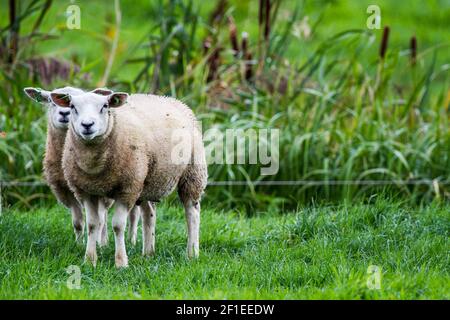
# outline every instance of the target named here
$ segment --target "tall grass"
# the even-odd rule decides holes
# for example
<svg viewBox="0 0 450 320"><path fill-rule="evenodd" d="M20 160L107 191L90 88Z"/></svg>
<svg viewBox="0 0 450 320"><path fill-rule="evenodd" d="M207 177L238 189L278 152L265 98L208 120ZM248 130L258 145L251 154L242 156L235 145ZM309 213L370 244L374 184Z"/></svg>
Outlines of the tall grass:
<svg viewBox="0 0 450 320"><path fill-rule="evenodd" d="M220 129L276 128L280 130L280 171L274 176L260 176L260 165L214 164L209 166L210 181L247 181L246 185L211 186L207 189L206 200L223 206L262 209L271 206L295 206L298 202L350 199L388 192L397 197L405 197L413 202L428 201L435 199L447 201L450 197L450 129L449 124L448 65L438 65L436 57L449 49L445 46L420 51L420 39L414 38L414 45L407 43L402 47L390 46L387 36L380 44L369 30L350 30L333 35L319 43L311 56L297 59L284 55L291 46L308 46L307 42L300 43L292 34L292 29L302 12L299 4L287 20L279 19L279 8L284 6L281 1L260 1L260 17L253 18L260 28L259 37L251 37L238 23L234 23L232 5L222 0L209 17L200 15L198 1L159 1L151 7L151 27L148 36L130 48L128 58L122 62L123 66L139 66L134 77L124 76L116 70L111 73L109 85L115 89L133 92L148 92L175 96L189 104L202 121L204 130L213 127ZM0 138L0 180L33 180L40 177L45 131L45 120L41 109L27 101L21 93L22 87L29 84L23 71L16 70L13 76L3 67L0 83L9 90L0 89L0 131L6 131L6 138ZM49 192L42 189L9 189L5 190L8 203L20 202L32 204L33 199ZM296 185L260 185L257 181L301 181ZM78 75L71 75L71 83L94 87L95 83L87 82ZM312 34L318 24L312 23ZM398 31L389 28L390 35Z"/></svg>

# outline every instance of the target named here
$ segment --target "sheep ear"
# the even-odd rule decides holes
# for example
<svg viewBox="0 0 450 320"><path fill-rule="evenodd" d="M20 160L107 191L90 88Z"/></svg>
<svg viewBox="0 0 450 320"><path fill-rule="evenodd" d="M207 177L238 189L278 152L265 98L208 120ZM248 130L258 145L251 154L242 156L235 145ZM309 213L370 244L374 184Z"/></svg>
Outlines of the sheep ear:
<svg viewBox="0 0 450 320"><path fill-rule="evenodd" d="M56 93L51 93L50 97L51 97L52 102L61 107L69 107L71 102L71 98L70 95L66 94Z"/></svg>
<svg viewBox="0 0 450 320"><path fill-rule="evenodd" d="M105 88L98 88L92 91L91 92L95 94L103 95L104 96L108 96L114 93L113 92L113 91L109 89Z"/></svg>
<svg viewBox="0 0 450 320"><path fill-rule="evenodd" d="M109 96L108 101L108 103L109 107L114 108L119 107L125 104L126 103L129 96L127 93L118 92L120 93L115 93Z"/></svg>
<svg viewBox="0 0 450 320"><path fill-rule="evenodd" d="M49 92L38 88L28 87L23 89L25 90L24 91L27 96L34 101L42 104L50 102L50 94Z"/></svg>

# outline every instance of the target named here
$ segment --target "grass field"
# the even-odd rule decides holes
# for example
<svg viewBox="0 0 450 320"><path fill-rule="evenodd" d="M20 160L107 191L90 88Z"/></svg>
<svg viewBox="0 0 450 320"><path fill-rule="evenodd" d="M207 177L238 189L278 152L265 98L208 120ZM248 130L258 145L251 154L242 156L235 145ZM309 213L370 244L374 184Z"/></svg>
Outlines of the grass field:
<svg viewBox="0 0 450 320"><path fill-rule="evenodd" d="M128 244L130 268L118 271L114 266L114 247L111 241L108 247L100 251L97 269L83 263L84 246L75 244L70 223L70 217L61 206L25 212L8 210L0 218L0 299L50 299L171 298L199 299L203 298L224 299L292 299L296 298L355 299L450 299L449 251L450 205L434 204L421 208L411 208L403 203L377 200L370 204L348 204L301 208L290 214L265 213L251 218L241 216L234 212L216 212L210 209L203 209L201 231L201 257L196 262L185 259L185 221L180 207L161 205L158 211L157 234L157 255L153 258L140 257L140 240L134 249ZM367 288L368 269L369 265L377 265L382 271L380 291ZM81 289L68 289L67 281L71 275L65 271L71 264L81 267Z"/></svg>

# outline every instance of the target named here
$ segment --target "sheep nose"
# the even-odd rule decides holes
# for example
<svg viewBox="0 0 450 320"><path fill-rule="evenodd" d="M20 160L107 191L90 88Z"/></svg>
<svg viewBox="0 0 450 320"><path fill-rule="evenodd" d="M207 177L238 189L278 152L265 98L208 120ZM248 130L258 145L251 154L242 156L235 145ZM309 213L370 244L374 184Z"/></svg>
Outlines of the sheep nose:
<svg viewBox="0 0 450 320"><path fill-rule="evenodd" d="M70 113L70 111L59 111L59 114L64 117L68 116Z"/></svg>
<svg viewBox="0 0 450 320"><path fill-rule="evenodd" d="M95 122L93 121L87 122L83 121L82 123L81 121L81 125L87 130L88 130L93 126Z"/></svg>

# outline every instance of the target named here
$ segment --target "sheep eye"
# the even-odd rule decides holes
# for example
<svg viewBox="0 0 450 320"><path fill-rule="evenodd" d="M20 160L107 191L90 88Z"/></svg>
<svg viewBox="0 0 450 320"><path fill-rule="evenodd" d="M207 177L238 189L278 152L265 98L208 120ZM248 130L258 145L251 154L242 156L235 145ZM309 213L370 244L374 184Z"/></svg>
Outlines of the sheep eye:
<svg viewBox="0 0 450 320"><path fill-rule="evenodd" d="M74 110L75 114L79 114L78 113L74 105L72 104L70 104L70 109L73 110Z"/></svg>
<svg viewBox="0 0 450 320"><path fill-rule="evenodd" d="M102 106L101 112L103 112L108 106L109 105L105 104Z"/></svg>

